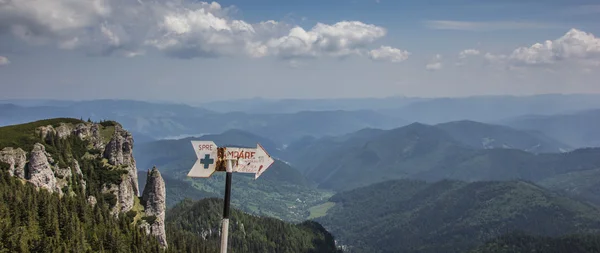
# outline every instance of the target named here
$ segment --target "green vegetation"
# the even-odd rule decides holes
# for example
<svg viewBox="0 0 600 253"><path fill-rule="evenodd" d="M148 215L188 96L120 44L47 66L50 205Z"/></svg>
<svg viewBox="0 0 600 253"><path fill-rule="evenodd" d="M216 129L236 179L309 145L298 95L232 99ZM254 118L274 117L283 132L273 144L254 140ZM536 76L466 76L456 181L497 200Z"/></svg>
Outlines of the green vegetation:
<svg viewBox="0 0 600 253"><path fill-rule="evenodd" d="M317 223L308 221L296 225L283 222L276 219L249 215L232 208L231 212L229 236L229 252L268 252L289 253L304 252L310 253L341 252L336 249L333 236ZM166 219L167 229L167 238L171 238L169 248L185 249L186 252L204 252L209 253L218 252L220 238L219 234L223 202L217 199L206 199L196 202L186 199L168 211ZM197 239L201 236L205 236L206 241Z"/></svg>
<svg viewBox="0 0 600 253"><path fill-rule="evenodd" d="M58 118L52 119L42 120L24 124L14 125L10 126L0 127L0 149L3 149L5 147L19 147L27 151L32 150L33 146L36 142L41 142L41 137L34 132L38 127L50 125L54 127L59 127L60 123L71 124L76 124L84 122L77 119L67 118Z"/></svg>
<svg viewBox="0 0 600 253"><path fill-rule="evenodd" d="M104 185L108 186L112 184L120 184L122 180L122 176L128 171L120 168L114 168L110 165L100 156L89 156L91 144L87 141L82 140L75 136L70 135L65 138L60 138L53 132L49 132L45 139L41 139L35 129L39 127L48 125L57 126L61 124L74 124L83 123L83 121L72 119L65 119L59 118L18 125L3 127L0 128L0 133L5 133L9 135L1 135L0 139L0 143L8 143L12 147L25 149L28 153L36 142L44 145L46 150L52 157L60 168L72 167L74 160L77 160L83 173L83 179L87 182L86 193L92 196L100 197L110 203L116 204L116 200L108 194L101 194L100 192ZM73 171L74 179L71 183L70 188L73 192L78 193L81 189L78 176ZM104 122L108 127L100 130L105 132L112 131L114 134L114 126L115 122L110 123ZM98 155L98 151L91 151Z"/></svg>
<svg viewBox="0 0 600 253"><path fill-rule="evenodd" d="M58 194L52 194L45 190L37 190L32 184L24 183L5 172L0 172L0 252L156 252L160 252L158 242L153 236L149 236L132 224L125 214L116 219L109 211L109 204L102 199L98 199L98 203L93 207L88 203L83 195L58 197Z"/></svg>
<svg viewBox="0 0 600 253"><path fill-rule="evenodd" d="M383 132L363 141L353 141L327 154L314 166L305 169L307 177L318 183L319 187L339 191L361 187L391 179L410 178L431 181L446 179L452 179L468 181L521 179L525 180L538 181L566 173L600 168L600 148L579 149L568 153L554 154L536 154L514 149L476 149L458 141L442 130L436 127L416 123L408 126Z"/></svg>
<svg viewBox="0 0 600 253"><path fill-rule="evenodd" d="M233 178L232 195L232 205L240 210L254 214L272 217L292 222L299 222L307 219L310 215L309 208L323 203L332 196L333 192L316 188L313 183L308 180L296 169L281 161L277 160L259 179L254 180L253 175L236 173ZM184 198L199 199L209 197L218 197L222 198L225 184L224 173L216 173L208 179L189 179L186 175L197 158L190 144L189 139L177 140L158 141L141 145L134 150L140 168L155 166L161 168L161 173L166 181L167 193L167 205L171 206ZM269 152L275 148L266 148L271 145L268 140L240 131L229 131L220 135L212 136L209 138L219 145L244 146L254 146L258 143L266 143L265 147Z"/></svg>
<svg viewBox="0 0 600 253"><path fill-rule="evenodd" d="M119 125L119 123L115 121L109 120L102 120L99 122L98 123L104 127L114 127L118 125Z"/></svg>
<svg viewBox="0 0 600 253"><path fill-rule="evenodd" d="M533 236L522 233L511 233L497 238L474 250L470 253L502 253L525 252L561 253L565 252L574 253L593 253L600 252L600 234L584 235L573 235L558 237L549 237Z"/></svg>
<svg viewBox="0 0 600 253"><path fill-rule="evenodd" d="M43 189L37 189L31 184L10 176L4 171L0 172L0 252L162 252L155 237L146 235L137 225L142 220L150 224L156 223L157 217L143 214L144 208L139 198L135 198L133 209L116 217L109 212L117 203L117 197L111 192L102 192L103 186L118 185L127 171L120 167L110 165L100 154L99 150L90 149L91 143L72 136L61 138L51 132L44 139L36 138L35 128L48 123L58 124L63 122L59 119L36 124L29 124L0 128L1 133L14 134L10 136L2 135L2 142L16 148L31 145L24 149L31 150L35 142L42 143L57 165L63 168L72 167L77 160L83 176L72 171L73 177L63 189L66 194L62 198ZM229 243L235 252L337 252L332 236L317 223L309 222L295 225L271 218L260 218L232 210L232 237ZM201 231L215 231L219 229L222 203L213 199L197 203L186 201L169 211L168 238L169 242L168 252L217 252L219 240L218 232L207 235L207 241L200 238ZM193 187L191 183L166 177L170 180L185 183L180 185L176 183L167 194L174 194L176 199L190 194L196 198L200 195L209 196L214 192L201 191ZM309 184L304 178L296 179L297 174L282 171L263 176L304 185ZM106 137L113 131L116 122L101 122ZM88 196L94 196L97 202L93 207L88 203ZM251 182L251 177L243 176L236 181ZM276 195L278 190L274 185L269 185L271 191ZM86 189L84 193L80 180L86 180ZM263 197L256 191L251 191L257 199ZM265 199L261 204L273 202ZM9 165L2 163L2 170ZM20 135L19 131L29 131ZM218 188L222 190L222 182Z"/></svg>
<svg viewBox="0 0 600 253"><path fill-rule="evenodd" d="M115 131L115 126L109 125L107 126L103 126L105 127L100 130L100 135L102 138L104 143L108 143L111 139L112 138Z"/></svg>
<svg viewBox="0 0 600 253"><path fill-rule="evenodd" d="M326 216L315 219L329 229L343 245L349 245L354 252L462 252L476 248L486 242L504 234L516 231L522 231L529 234L543 236L559 236L576 233L600 233L600 210L593 206L558 195L531 183L522 181L494 182L478 182L470 183L446 180L435 183L428 183L421 181L397 180L381 183L337 194L329 199L336 204L328 211Z"/></svg>
<svg viewBox="0 0 600 253"><path fill-rule="evenodd" d="M310 208L309 207L310 214L309 219L313 219L325 216L326 215L328 210L336 205L335 204L334 202L327 202L320 205L314 206Z"/></svg>
<svg viewBox="0 0 600 253"><path fill-rule="evenodd" d="M305 220L310 215L308 209L315 205L325 202L334 193L310 187L300 186L292 184L260 178L257 180L247 176L239 174L234 174L232 184L232 205L241 210L253 214L271 217L293 222L299 222ZM225 184L225 177L224 173L218 173L207 179L189 179L194 187L218 197L222 198ZM271 168L269 170L275 170L278 168Z"/></svg>
<svg viewBox="0 0 600 253"><path fill-rule="evenodd" d="M0 161L0 170L8 170L10 168L10 164L6 163L2 161Z"/></svg>
<svg viewBox="0 0 600 253"><path fill-rule="evenodd" d="M474 148L512 148L535 153L559 153L563 150L571 150L569 146L538 132L513 129L509 127L503 126L486 124L478 122L464 120L451 122L435 125L435 127L439 128L451 135L455 139Z"/></svg>
<svg viewBox="0 0 600 253"><path fill-rule="evenodd" d="M594 169L592 170L579 171L558 175L538 182L539 185L552 190L563 192L575 198L585 200L600 206L600 169Z"/></svg>

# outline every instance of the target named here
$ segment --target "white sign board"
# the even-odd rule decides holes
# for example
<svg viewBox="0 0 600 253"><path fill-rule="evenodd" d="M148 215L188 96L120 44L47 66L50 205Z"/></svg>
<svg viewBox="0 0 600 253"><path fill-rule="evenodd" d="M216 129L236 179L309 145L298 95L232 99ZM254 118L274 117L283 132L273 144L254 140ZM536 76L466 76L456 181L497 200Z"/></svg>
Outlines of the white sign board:
<svg viewBox="0 0 600 253"><path fill-rule="evenodd" d="M229 160L230 159L236 161L234 167L232 168L233 172L244 173L255 173L255 179L259 177L268 168L274 163L274 161L259 143L256 148L237 148L227 147L225 153L225 159Z"/></svg>
<svg viewBox="0 0 600 253"><path fill-rule="evenodd" d="M190 177L208 178L216 171L218 160L218 147L214 142L210 141L192 141L192 145L198 158L191 170L189 172L187 176Z"/></svg>

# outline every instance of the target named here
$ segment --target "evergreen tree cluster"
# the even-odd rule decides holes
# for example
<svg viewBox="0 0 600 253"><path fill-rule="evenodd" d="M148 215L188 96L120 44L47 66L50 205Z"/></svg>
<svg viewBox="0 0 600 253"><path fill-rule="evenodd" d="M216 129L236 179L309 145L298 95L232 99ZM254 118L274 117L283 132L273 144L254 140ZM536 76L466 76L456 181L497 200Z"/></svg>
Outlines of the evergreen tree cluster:
<svg viewBox="0 0 600 253"><path fill-rule="evenodd" d="M572 235L560 237L550 237L534 236L519 232L515 232L499 237L470 252L473 253L502 253L525 252L561 253L565 252L574 253L595 253L600 252L600 234L584 235Z"/></svg>
<svg viewBox="0 0 600 253"><path fill-rule="evenodd" d="M0 172L0 252L161 252L158 242L153 236L146 235L143 230L132 224L133 220L125 215L121 215L117 218L110 213L109 206L103 199L99 199L96 205L91 206L83 195L67 196L59 197L58 193L51 193L43 189L38 189L33 185L11 176L5 172Z"/></svg>
<svg viewBox="0 0 600 253"><path fill-rule="evenodd" d="M6 171L10 165L0 162L0 253L9 252L196 252L208 253L220 251L220 226L223 201L212 199L195 202L185 200L167 213L166 231L169 248L163 249L154 236L148 234L137 225L136 218L152 223L156 217L146 216L137 208L117 216L110 213L116 202L115 195L101 190L105 185L120 184L123 176L127 171L107 163L99 150L94 149L90 143L72 135L62 139L50 131L44 139L34 130L41 126L82 123L75 119L50 119L14 126L0 127L0 149L7 147L21 148L30 153L35 143L42 143L54 161L52 165L62 169L71 168L71 176L63 190L64 196L38 188L25 180L10 176ZM229 252L295 252L318 253L339 252L331 235L319 223L309 222L295 225L271 218L256 217L232 209L232 219L230 225ZM111 121L101 121L102 131L108 131L118 123ZM74 165L76 159L83 174L79 176ZM94 197L97 201L95 205L90 204L88 197ZM82 178L86 182L85 189L81 182ZM67 179L56 174L58 179Z"/></svg>
<svg viewBox="0 0 600 253"><path fill-rule="evenodd" d="M299 224L290 224L274 218L259 217L247 214L232 208L229 229L228 252L237 253L245 252L278 253L295 253L299 252L310 253L336 253L341 251L336 248L333 236L326 231L320 224L310 221ZM185 199L167 212L166 222L167 238L169 238L169 252L198 252L209 253L218 252L220 246L221 214L223 207L223 200L211 198L195 202L189 199Z"/></svg>

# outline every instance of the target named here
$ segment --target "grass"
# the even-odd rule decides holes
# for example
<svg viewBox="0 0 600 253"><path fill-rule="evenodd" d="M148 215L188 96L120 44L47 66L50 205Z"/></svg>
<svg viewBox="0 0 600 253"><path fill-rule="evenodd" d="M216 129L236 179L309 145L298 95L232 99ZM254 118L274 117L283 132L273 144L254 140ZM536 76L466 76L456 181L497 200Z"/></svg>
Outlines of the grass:
<svg viewBox="0 0 600 253"><path fill-rule="evenodd" d="M84 122L78 119L68 118L56 118L54 119L49 119L43 120L22 124L0 127L0 149L7 147L19 147L27 151L32 150L35 143L39 142L43 142L40 137L35 131L38 127L51 125L54 127L60 126L60 123L73 124L78 124Z"/></svg>
<svg viewBox="0 0 600 253"><path fill-rule="evenodd" d="M143 211L144 213L144 208L141 203L139 197L134 197L134 204L131 210L136 212L136 214L134 218L133 219L133 223L136 224L142 217Z"/></svg>
<svg viewBox="0 0 600 253"><path fill-rule="evenodd" d="M333 202L327 202L320 205L314 206L310 208L309 207L310 215L308 219L313 219L325 216L326 215L328 210L335 206L335 203Z"/></svg>
<svg viewBox="0 0 600 253"><path fill-rule="evenodd" d="M115 132L115 126L105 126L107 127L103 127L100 131L100 134L104 143L107 144L111 139Z"/></svg>

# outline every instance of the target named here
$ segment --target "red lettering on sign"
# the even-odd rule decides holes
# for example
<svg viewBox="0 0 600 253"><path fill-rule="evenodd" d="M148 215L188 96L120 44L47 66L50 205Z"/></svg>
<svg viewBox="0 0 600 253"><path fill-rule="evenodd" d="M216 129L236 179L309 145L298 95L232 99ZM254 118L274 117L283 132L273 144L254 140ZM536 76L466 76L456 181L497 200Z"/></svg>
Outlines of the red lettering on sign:
<svg viewBox="0 0 600 253"><path fill-rule="evenodd" d="M212 145L206 144L201 144L200 146L199 144L199 149L202 150L211 150L212 152Z"/></svg>
<svg viewBox="0 0 600 253"><path fill-rule="evenodd" d="M243 152L235 151L229 151L227 152L227 156L228 158L237 159L251 159L255 157L255 153L257 152L247 151L241 151Z"/></svg>

